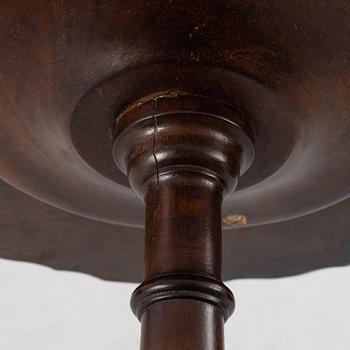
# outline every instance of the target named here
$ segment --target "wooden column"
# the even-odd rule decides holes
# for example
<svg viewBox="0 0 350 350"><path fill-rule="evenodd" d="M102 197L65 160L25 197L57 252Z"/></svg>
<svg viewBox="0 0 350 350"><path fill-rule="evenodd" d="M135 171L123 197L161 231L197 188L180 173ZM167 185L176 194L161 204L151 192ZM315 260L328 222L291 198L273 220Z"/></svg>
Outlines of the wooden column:
<svg viewBox="0 0 350 350"><path fill-rule="evenodd" d="M233 297L229 291L221 282L221 216L222 186L209 176L184 170L174 171L170 174L160 176L159 183L153 183L146 195L145 282L135 291L132 302L133 309L142 321L142 331L141 350L179 349L224 349L223 332L224 319L233 311Z"/></svg>
<svg viewBox="0 0 350 350"><path fill-rule="evenodd" d="M250 161L254 152L249 138L241 127L219 114L207 115L202 109L205 104L202 98L182 95L165 99L161 105L151 107L144 102L131 107L117 120L114 153L117 165L128 175L131 186L144 200L146 205L145 240L145 280L134 292L131 301L132 310L142 323L141 350L185 350L189 349L220 350L224 349L223 324L234 310L234 299L232 294L222 282L221 269L222 234L221 229L222 222L221 211L223 196L235 187L241 166Z"/></svg>

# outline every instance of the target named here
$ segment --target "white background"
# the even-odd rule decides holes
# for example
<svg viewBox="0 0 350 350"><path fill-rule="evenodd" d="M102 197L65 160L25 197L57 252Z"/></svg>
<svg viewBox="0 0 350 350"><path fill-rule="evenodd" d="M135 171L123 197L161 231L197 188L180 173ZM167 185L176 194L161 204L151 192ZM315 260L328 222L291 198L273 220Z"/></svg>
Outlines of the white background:
<svg viewBox="0 0 350 350"><path fill-rule="evenodd" d="M85 275L69 272L58 272L48 268L26 263L12 262L0 259L0 350L139 350L139 323L129 310L129 297L136 285L132 284L107 282ZM323 270L296 277L273 280L232 281L226 284L234 291L237 303L236 312L226 324L226 349L249 350L331 350L350 350L350 267Z"/></svg>

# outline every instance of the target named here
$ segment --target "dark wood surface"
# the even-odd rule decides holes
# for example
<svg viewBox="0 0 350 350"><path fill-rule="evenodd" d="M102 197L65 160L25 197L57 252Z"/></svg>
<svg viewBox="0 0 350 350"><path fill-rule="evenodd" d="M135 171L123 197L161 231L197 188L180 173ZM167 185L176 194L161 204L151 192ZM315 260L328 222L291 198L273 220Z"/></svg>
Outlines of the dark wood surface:
<svg viewBox="0 0 350 350"><path fill-rule="evenodd" d="M181 300L166 301L162 304L156 304L146 312L142 323L141 344L141 350L148 350L152 349L157 350L176 350L174 349L183 350L201 349L210 350L224 350L224 324L222 316L220 312L215 306L197 301Z"/></svg>
<svg viewBox="0 0 350 350"><path fill-rule="evenodd" d="M126 106L140 98L164 91L181 89L223 101L239 111L251 122L255 136L256 157L253 164L240 180L237 192L226 199L223 210L229 214L245 214L249 226L281 221L315 211L349 197L350 148L349 87L350 63L350 4L348 0L309 1L253 0L219 1L151 1L37 0L2 0L0 15L0 89L0 176L24 191L66 210L103 221L143 228L143 205L128 186L126 177L114 167L112 155L112 127L116 117Z"/></svg>
<svg viewBox="0 0 350 350"><path fill-rule="evenodd" d="M349 264L350 124L350 4L348 0L310 1L251 0L223 1L91 1L3 0L0 13L0 177L25 192L66 211L49 207L2 182L0 208L0 257L35 262L57 268L86 272L106 279L136 281L142 277L144 207L142 201L128 186L126 177L114 167L112 153L113 129L117 115L128 105L143 97L164 91L185 90L225 103L249 120L254 134L255 157L252 166L240 179L237 191L224 201L223 214L244 214L248 220L245 228L234 229L224 225L223 246L223 270L225 279L286 276L324 267ZM76 213L99 222L72 215ZM156 102L161 113L162 100ZM205 113L211 107L203 104Z"/></svg>
<svg viewBox="0 0 350 350"><path fill-rule="evenodd" d="M68 270L86 273L106 280L140 282L143 278L144 230L102 223L86 219L49 206L1 182L0 187L0 254L1 258L37 263L61 270ZM223 234L223 276L225 280L244 278L273 278L298 274L322 268L346 265L350 263L350 200L346 200L338 204L307 216L281 223L251 228L225 230Z"/></svg>
<svg viewBox="0 0 350 350"><path fill-rule="evenodd" d="M144 281L133 293L131 307L142 323L141 349L223 350L223 323L234 310L234 297L222 282L222 271L224 279L287 276L325 267L349 264L350 258L350 156L350 4L348 0L311 1L250 0L224 1L181 0L177 1L3 0L0 11L0 178L7 182L0 183L0 257L33 262L57 268L89 273L110 280L137 281L144 269Z"/></svg>
<svg viewBox="0 0 350 350"><path fill-rule="evenodd" d="M233 313L234 303L233 295L221 282L222 257L221 230L221 207L223 187L217 180L197 172L178 169L167 174L162 173L162 166L145 193L146 214L145 267L144 282L136 289L131 300L132 309L139 318L142 324L141 343L141 350L166 349L189 349L220 350L224 349L224 321Z"/></svg>
<svg viewBox="0 0 350 350"><path fill-rule="evenodd" d="M142 324L141 350L161 349L176 350L184 349L224 350L223 325L233 312L235 305L233 293L222 283L222 204L224 197L234 190L240 173L252 163L255 148L242 126L225 119L216 113L203 113L203 100L197 96L181 95L164 100L164 112L158 116L153 114L153 102L150 115L144 114L145 106L141 101L118 117L115 130L114 155L117 165L128 177L131 186L145 202L145 228L144 281L134 292L131 299L131 308Z"/></svg>

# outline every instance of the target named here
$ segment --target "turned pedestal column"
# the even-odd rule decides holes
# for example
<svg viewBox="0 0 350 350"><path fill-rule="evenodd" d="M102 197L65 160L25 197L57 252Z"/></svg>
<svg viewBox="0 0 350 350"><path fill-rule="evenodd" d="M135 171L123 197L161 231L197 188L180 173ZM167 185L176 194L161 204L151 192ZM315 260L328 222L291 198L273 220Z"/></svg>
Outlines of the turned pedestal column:
<svg viewBox="0 0 350 350"><path fill-rule="evenodd" d="M223 325L234 309L233 296L222 283L222 269L224 279L285 277L323 268L348 264L350 260L350 156L350 0L260 1L204 0L158 1L98 1L94 0L24 1L2 0L0 15L0 257L37 263L59 269L83 272L108 280L132 282L140 280L142 242L145 237L144 281L132 296L131 306L142 325L142 350L223 349ZM225 258L222 264L222 221L225 234L224 244ZM242 231L228 225L246 225Z"/></svg>
<svg viewBox="0 0 350 350"><path fill-rule="evenodd" d="M223 325L234 309L234 299L232 293L222 282L221 270L222 234L221 229L222 221L221 208L224 195L233 190L240 172L249 166L254 154L252 143L243 125L238 124L242 119L236 112L218 103L199 96L179 92L168 95L160 95L135 103L116 119L114 153L116 164L128 176L131 186L144 200L146 209L145 252L145 280L133 293L131 307L142 324L141 350L186 349L220 350L224 348Z"/></svg>

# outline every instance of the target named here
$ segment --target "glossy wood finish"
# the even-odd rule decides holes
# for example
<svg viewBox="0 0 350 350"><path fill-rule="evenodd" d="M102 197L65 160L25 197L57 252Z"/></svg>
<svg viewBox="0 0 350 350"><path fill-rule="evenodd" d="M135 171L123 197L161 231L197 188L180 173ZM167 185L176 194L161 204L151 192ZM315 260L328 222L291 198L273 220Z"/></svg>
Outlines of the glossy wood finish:
<svg viewBox="0 0 350 350"><path fill-rule="evenodd" d="M144 247L146 280L135 292L132 303L134 311L142 320L144 350L168 345L174 348L223 348L222 324L232 308L229 294L221 282L221 223L227 216L242 215L245 227L235 228L223 224L223 278L276 277L300 273L323 267L348 264L350 259L349 247L350 143L350 91L349 87L350 65L350 6L348 1L262 1L252 0L222 1L102 1L14 1L4 0L0 12L0 41L2 49L0 60L0 175L2 179L34 197L67 211L50 208L2 184L3 200L0 205L0 253L2 257L36 262L58 268L80 271L115 280L141 280L141 256ZM173 324L165 315L179 319L185 314L183 321ZM184 342L174 336L174 329L184 334ZM145 217L139 196L144 197L147 208ZM143 247L143 219L146 223L146 241ZM227 194L221 215L220 208L223 194ZM231 192L240 176L237 193ZM75 217L73 213L102 222ZM114 168L113 155L120 169ZM119 124L122 115L127 125Z"/></svg>
<svg viewBox="0 0 350 350"><path fill-rule="evenodd" d="M153 188L147 193L145 198L146 208L145 275L145 279L167 273L191 273L221 279L222 261L221 213L222 197L222 188L209 177L184 171L183 173L176 173L161 177L158 189Z"/></svg>
<svg viewBox="0 0 350 350"><path fill-rule="evenodd" d="M161 349L188 349L223 350L223 322L232 314L234 307L233 295L222 283L222 219L221 210L223 197L235 188L239 174L247 170L254 158L254 147L244 127L217 113L203 110L203 99L189 94L179 93L166 99L162 115L153 115L153 97L148 114L148 101L137 102L117 118L115 130L114 158L121 171L127 175L132 187L144 200L146 208L145 251L145 280L134 292L131 301L131 307L142 323L142 335L141 346L142 350Z"/></svg>
<svg viewBox="0 0 350 350"><path fill-rule="evenodd" d="M234 301L232 294L221 282L221 217L222 187L215 180L196 173L181 171L169 176L160 176L158 187L156 182L149 189L145 199L146 207L145 280L134 293L131 302L133 310L142 322L142 336L141 345L142 350L159 349L199 349L223 350L223 322L233 313Z"/></svg>
<svg viewBox="0 0 350 350"><path fill-rule="evenodd" d="M190 350L194 349L217 350L224 350L224 323L222 315L218 309L212 305L198 301L182 300L170 300L160 304L156 304L146 311L143 317L142 323L141 350Z"/></svg>
<svg viewBox="0 0 350 350"><path fill-rule="evenodd" d="M249 226L285 221L325 208L347 198L350 192L348 179L350 170L349 149L349 77L350 27L349 23L350 7L348 0L316 1L245 0L225 1L123 1L61 0L17 1L3 0L0 15L1 71L0 118L0 149L0 176L23 191L65 210L91 218L126 226L144 227L143 205L129 187L123 174L115 170L112 157L112 126L116 116L130 103L155 93L172 90L189 91L225 102L250 120L255 134L256 157L252 167L241 179L236 195L227 197L223 206L225 214L245 214Z"/></svg>

